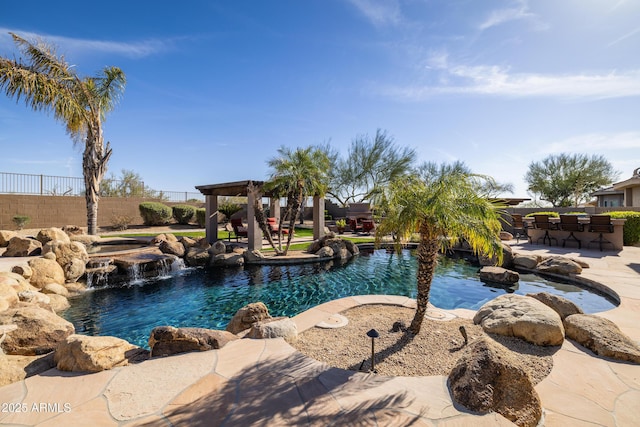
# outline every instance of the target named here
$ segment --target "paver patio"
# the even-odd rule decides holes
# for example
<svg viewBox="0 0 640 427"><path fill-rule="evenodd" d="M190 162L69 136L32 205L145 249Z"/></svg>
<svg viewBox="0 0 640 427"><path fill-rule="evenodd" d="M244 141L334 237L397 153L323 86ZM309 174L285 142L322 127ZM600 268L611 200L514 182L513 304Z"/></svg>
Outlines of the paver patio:
<svg viewBox="0 0 640 427"><path fill-rule="evenodd" d="M0 425L74 426L146 426L351 425L486 426L513 425L499 414L476 415L452 403L444 376L422 377L387 377L332 368L302 355L281 339L259 340L244 339L229 343L224 349L149 360L142 363L93 374L66 373L53 369L20 382L0 388ZM575 343L565 340L560 350L553 355L554 365L551 374L536 386L544 408L544 426L640 426L640 366L601 358ZM598 314L613 321L634 340L640 340L640 247L627 247L620 253L555 248L524 244L513 249L520 252L567 254L587 261L592 267L583 271L582 276L611 288L621 297L620 307ZM300 332L347 308L368 303L385 303L413 306L413 299L395 296L356 296L328 302L294 317ZM467 317L474 313L467 310L451 310L450 314Z"/></svg>

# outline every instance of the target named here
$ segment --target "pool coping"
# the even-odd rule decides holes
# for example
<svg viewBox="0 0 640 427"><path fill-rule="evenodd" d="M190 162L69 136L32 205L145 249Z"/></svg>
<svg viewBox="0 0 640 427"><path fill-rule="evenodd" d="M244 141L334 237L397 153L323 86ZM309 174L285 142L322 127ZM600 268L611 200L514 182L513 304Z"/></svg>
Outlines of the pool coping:
<svg viewBox="0 0 640 427"><path fill-rule="evenodd" d="M482 415L470 413L452 403L444 377L386 377L335 369L303 356L281 339L259 340L242 339L228 344L223 349L149 360L142 363L93 374L64 373L54 369L0 389L0 402L20 404L31 410L33 403L69 403L71 410L12 413L0 413L0 423L39 425L161 425L186 423L191 425L304 424L348 424L357 420L381 424L416 422L420 425L513 425L496 413ZM566 340L554 356L554 368L549 376L535 387L544 407L544 426L604 425L608 426L631 425L640 423L640 366L617 362L597 356L575 343ZM592 265L581 274L587 279L606 285L620 295L621 303L618 307L597 314L613 321L635 341L640 339L640 248L629 248L617 254L604 254L527 245L516 249L523 252L583 257ZM352 306L375 303L411 306L414 302L410 297L363 295L343 298L316 306L293 318L301 331ZM473 316L474 310L444 310L460 317Z"/></svg>

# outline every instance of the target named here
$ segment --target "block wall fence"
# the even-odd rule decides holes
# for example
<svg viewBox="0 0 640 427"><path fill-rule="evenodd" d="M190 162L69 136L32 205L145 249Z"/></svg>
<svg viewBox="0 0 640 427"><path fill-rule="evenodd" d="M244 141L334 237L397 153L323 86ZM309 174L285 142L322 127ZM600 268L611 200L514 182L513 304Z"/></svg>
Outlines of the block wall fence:
<svg viewBox="0 0 640 427"><path fill-rule="evenodd" d="M74 196L52 196L14 195L2 194L0 198L0 230L15 230L16 227L12 219L15 215L27 215L30 219L25 228L37 228L60 227L67 225L73 225L81 227L87 227L87 215L85 198ZM143 223L138 207L140 203L151 201L161 201L157 199L104 197L99 200L98 209L98 227L108 227L112 225L112 219L116 216L127 216L133 219L130 225L142 225ZM185 203L161 202L170 206ZM202 204L195 207L203 207Z"/></svg>

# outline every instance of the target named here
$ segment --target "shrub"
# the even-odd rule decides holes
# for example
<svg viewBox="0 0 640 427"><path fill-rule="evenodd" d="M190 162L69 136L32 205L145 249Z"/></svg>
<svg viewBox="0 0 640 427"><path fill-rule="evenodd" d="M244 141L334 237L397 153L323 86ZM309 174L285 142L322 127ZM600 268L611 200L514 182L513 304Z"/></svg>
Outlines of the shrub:
<svg viewBox="0 0 640 427"><path fill-rule="evenodd" d="M172 215L175 220L180 224L185 225L189 223L195 214L196 208L190 205L175 205L172 209Z"/></svg>
<svg viewBox="0 0 640 427"><path fill-rule="evenodd" d="M132 217L125 215L113 215L111 218L111 223L112 227L116 230L126 230L131 223L132 223L133 219Z"/></svg>
<svg viewBox="0 0 640 427"><path fill-rule="evenodd" d="M206 209L204 208L198 208L195 213L196 219L198 226L202 228L206 226Z"/></svg>
<svg viewBox="0 0 640 427"><path fill-rule="evenodd" d="M234 203L228 202L224 202L219 205L218 210L220 213L224 214L225 218L230 221L231 216L235 213L241 210L243 208L239 205Z"/></svg>
<svg viewBox="0 0 640 427"><path fill-rule="evenodd" d="M532 217L536 215L547 215L550 217L559 218L559 214L558 212L548 211L542 211L538 212L534 212L524 215L527 217Z"/></svg>
<svg viewBox="0 0 640 427"><path fill-rule="evenodd" d="M157 202L144 202L139 205L139 210L142 217L145 225L163 225L171 221L172 215L172 209L164 204Z"/></svg>
<svg viewBox="0 0 640 427"><path fill-rule="evenodd" d="M26 215L15 215L12 219L12 220L18 229L18 230L22 230L26 224L30 221L30 217Z"/></svg>
<svg viewBox="0 0 640 427"><path fill-rule="evenodd" d="M623 239L624 245L630 246L640 242L640 212L628 211L617 211L606 213L606 215L610 215L612 219L626 219L623 229Z"/></svg>

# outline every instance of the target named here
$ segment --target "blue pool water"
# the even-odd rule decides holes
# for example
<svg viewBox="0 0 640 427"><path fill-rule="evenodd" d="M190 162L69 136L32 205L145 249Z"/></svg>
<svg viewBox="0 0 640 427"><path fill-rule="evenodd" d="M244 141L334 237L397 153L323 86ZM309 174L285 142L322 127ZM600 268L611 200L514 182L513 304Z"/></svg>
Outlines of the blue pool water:
<svg viewBox="0 0 640 427"><path fill-rule="evenodd" d="M117 336L137 345L146 347L150 332L155 326L200 327L223 330L237 310L248 303L260 301L265 302L272 316L293 316L321 303L348 296L367 294L388 294L415 297L417 261L408 250L399 255L382 250L362 253L344 265L324 263L289 266L251 266L235 269L188 269L168 278L151 280L121 288L97 289L71 299L72 307L64 312L63 317L72 322L79 334ZM435 306L446 309L460 308L477 309L489 300L507 292L522 294L545 291L561 295L575 302L587 313L602 311L615 307L614 303L600 295L572 284L551 282L533 274L521 274L520 282L512 289L481 283L477 278L478 266L442 257L439 263L430 293L430 300Z"/></svg>

